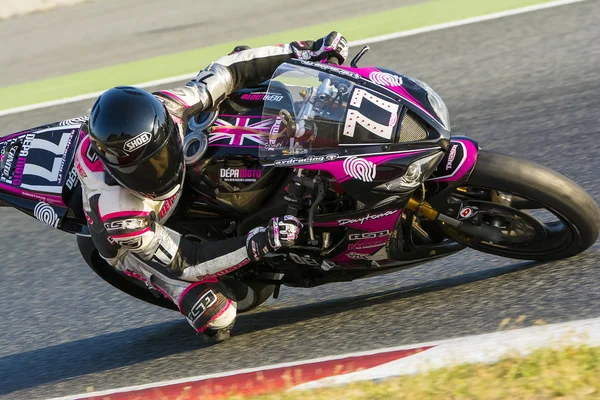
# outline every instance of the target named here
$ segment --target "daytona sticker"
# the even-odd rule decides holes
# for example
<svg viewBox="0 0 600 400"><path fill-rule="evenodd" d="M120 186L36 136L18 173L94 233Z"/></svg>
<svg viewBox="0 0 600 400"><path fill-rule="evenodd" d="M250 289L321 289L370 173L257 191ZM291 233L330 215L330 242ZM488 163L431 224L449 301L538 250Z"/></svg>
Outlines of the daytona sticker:
<svg viewBox="0 0 600 400"><path fill-rule="evenodd" d="M368 221L382 218L393 215L399 212L401 210L389 210L379 214L368 214L365 216L354 219L344 219L338 220L338 225L357 224L362 224L366 221Z"/></svg>

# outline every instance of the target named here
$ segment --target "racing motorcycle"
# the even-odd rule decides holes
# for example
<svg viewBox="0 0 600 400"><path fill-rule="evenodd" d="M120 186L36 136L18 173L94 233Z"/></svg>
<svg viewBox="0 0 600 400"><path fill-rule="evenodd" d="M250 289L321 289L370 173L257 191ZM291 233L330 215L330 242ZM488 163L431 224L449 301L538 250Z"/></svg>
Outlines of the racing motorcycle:
<svg viewBox="0 0 600 400"><path fill-rule="evenodd" d="M281 286L312 287L333 282L350 281L405 269L469 248L509 258L531 260L555 260L580 254L598 240L600 212L592 198L573 181L540 165L480 149L475 139L451 136L448 109L439 95L423 82L384 68L356 66L367 46L352 61L350 66L294 60L281 65L269 81L235 92L217 107L190 118L183 143L187 175L182 200L167 226L194 240L205 242L240 235L278 215L291 214L301 219L306 227L294 247L277 252L222 278L234 282L243 282L256 294L250 303L238 306L243 313L273 297L277 298ZM3 206L12 206L55 228L75 234L84 260L99 276L117 288L140 299L166 308L177 309L172 302L109 266L97 252L89 236L74 159L75 151L85 132L86 117L80 117L12 134L0 139L0 200ZM96 154L86 154L93 163Z"/></svg>

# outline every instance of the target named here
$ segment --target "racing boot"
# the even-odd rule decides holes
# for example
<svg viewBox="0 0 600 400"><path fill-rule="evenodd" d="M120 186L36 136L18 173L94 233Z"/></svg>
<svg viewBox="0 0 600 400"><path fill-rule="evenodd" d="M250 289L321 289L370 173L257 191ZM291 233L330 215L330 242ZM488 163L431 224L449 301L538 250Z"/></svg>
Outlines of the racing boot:
<svg viewBox="0 0 600 400"><path fill-rule="evenodd" d="M202 333L213 341L218 343L230 337L231 330L235 322L237 305L232 296L227 286L216 280L208 282L200 282L191 284L181 295L179 299L179 307L181 312L186 318L190 324L198 333Z"/></svg>
<svg viewBox="0 0 600 400"><path fill-rule="evenodd" d="M230 325L224 328L219 329L207 328L204 332L205 337L211 342L218 343L222 342L230 338L231 334L231 330L235 323L235 319Z"/></svg>

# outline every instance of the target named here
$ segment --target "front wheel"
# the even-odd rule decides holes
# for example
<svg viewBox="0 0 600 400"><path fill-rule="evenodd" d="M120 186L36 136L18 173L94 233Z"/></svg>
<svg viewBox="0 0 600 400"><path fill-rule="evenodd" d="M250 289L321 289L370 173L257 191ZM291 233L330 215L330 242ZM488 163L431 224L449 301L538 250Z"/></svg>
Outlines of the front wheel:
<svg viewBox="0 0 600 400"><path fill-rule="evenodd" d="M487 224L498 228L502 234L500 240L492 242L466 234L442 223L442 228L450 238L476 250L510 258L533 260L554 260L573 256L584 251L594 244L598 237L600 225L600 210L588 193L573 181L558 173L536 164L504 155L485 151L480 151L475 168L465 185L458 188L448 199L450 211L465 224Z"/></svg>

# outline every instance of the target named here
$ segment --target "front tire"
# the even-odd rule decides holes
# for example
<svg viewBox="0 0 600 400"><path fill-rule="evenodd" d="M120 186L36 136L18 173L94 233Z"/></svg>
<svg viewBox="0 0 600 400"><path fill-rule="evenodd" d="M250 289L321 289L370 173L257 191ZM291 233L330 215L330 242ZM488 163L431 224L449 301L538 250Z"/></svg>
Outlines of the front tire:
<svg viewBox="0 0 600 400"><path fill-rule="evenodd" d="M589 194L573 181L556 172L536 164L501 154L480 150L475 168L467 182L448 198L459 201L463 208L474 204L480 215L477 222L491 224L503 230L503 239L497 243L492 243L469 236L445 225L442 228L451 239L477 250L509 258L532 260L555 260L573 256L584 251L594 244L598 238L600 226L600 210ZM536 219L536 212L552 215L557 219L552 222L544 222ZM507 223L513 213L513 221ZM525 236L518 237L519 232Z"/></svg>

